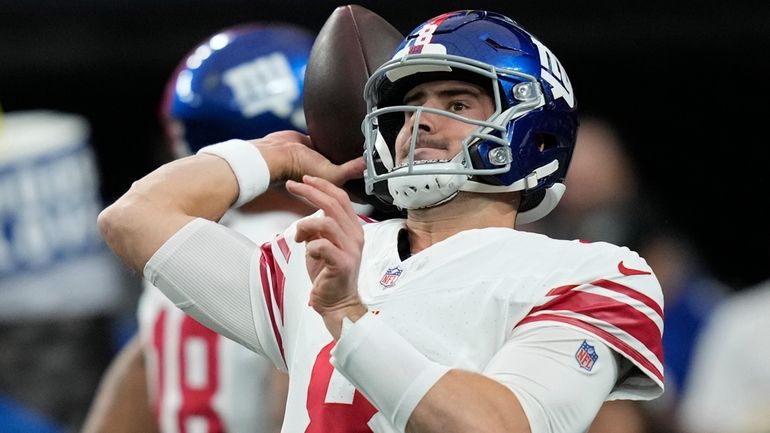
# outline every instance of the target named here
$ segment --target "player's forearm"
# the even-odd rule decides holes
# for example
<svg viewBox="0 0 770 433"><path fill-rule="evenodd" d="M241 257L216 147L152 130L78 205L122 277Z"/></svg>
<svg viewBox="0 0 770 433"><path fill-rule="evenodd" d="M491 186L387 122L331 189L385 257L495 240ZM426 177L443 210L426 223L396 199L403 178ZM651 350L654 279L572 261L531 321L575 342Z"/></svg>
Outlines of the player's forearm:
<svg viewBox="0 0 770 433"><path fill-rule="evenodd" d="M437 382L419 402L409 419L406 431L410 433L442 433L481 432L530 433L530 428L525 413L514 394L502 384L479 374L455 369L448 372Z"/></svg>
<svg viewBox="0 0 770 433"><path fill-rule="evenodd" d="M238 183L227 162L213 155L200 155L174 161L161 167L134 183L126 193L114 203L101 212L98 219L99 228L106 242L124 261L140 273L149 258L176 232L195 217L218 220L238 196Z"/></svg>
<svg viewBox="0 0 770 433"><path fill-rule="evenodd" d="M175 233L194 218L198 217L216 221L234 204L241 205L258 196L274 181L299 176L304 171L295 154L299 152L313 152L308 149L309 140L306 136L290 131L283 131L254 141L232 140L202 149L198 155L173 161L159 168L133 184L129 191L99 215L99 228L110 247L127 263L139 272L154 253ZM312 160L306 165L313 167L325 165ZM332 165L318 154L327 166Z"/></svg>
<svg viewBox="0 0 770 433"><path fill-rule="evenodd" d="M115 359L105 374L100 385L86 419L82 433L150 433L158 431L150 406L146 380L146 373L143 354L141 350L141 343L138 337L134 337Z"/></svg>
<svg viewBox="0 0 770 433"><path fill-rule="evenodd" d="M365 396L396 429L411 433L482 432L502 432L529 433L529 423L518 400L510 390L502 384L482 375L454 369L432 360L416 349L414 345L389 326L386 320L375 314L368 313L353 323L346 321L343 325L342 334L331 354L331 364Z"/></svg>

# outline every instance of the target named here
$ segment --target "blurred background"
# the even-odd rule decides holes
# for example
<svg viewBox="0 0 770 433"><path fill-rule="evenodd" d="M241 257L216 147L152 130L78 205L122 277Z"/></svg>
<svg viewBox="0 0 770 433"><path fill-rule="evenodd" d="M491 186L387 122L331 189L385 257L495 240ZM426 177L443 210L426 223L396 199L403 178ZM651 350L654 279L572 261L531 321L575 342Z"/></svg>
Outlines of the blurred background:
<svg viewBox="0 0 770 433"><path fill-rule="evenodd" d="M568 70L583 112L605 115L622 131L630 153L642 168L639 175L667 211L668 217L693 236L713 271L739 286L765 277L769 256L768 235L767 213L755 207L762 199L763 169L768 157L767 137L761 135L766 122L765 98L770 94L770 64L765 53L770 45L770 4L761 1L707 2L617 2L603 0L588 2L525 2L475 1L472 7L498 10L513 17L548 44ZM122 193L133 180L155 167L155 142L160 139L157 109L162 88L177 62L193 46L218 29L247 20L287 20L317 31L338 2L285 0L277 1L148 1L112 2L97 0L67 2L39 1L0 1L0 103L5 111L35 108L54 109L83 114L90 122L103 182L102 195L109 202ZM467 1L411 1L407 10L399 2L365 1L359 3L384 17L404 33L426 18L446 10L468 7Z"/></svg>
<svg viewBox="0 0 770 433"><path fill-rule="evenodd" d="M770 3L761 1L703 2L578 2L440 1L416 0L405 2L359 1L405 33L426 19L445 11L471 7L498 11L515 19L555 51L571 77L582 115L609 131L627 165L620 172L632 173L633 197L624 202L622 215L609 212L593 227L576 225L587 215L571 216L569 208L546 219L535 229L571 237L614 240L604 221L623 221L633 232L616 239L643 252L661 278L671 276L673 288L684 280L699 281L689 304L675 290L667 294L667 330L671 314L672 339L666 358L677 361L672 389L683 389L698 333L719 303L770 278L770 236L766 176L770 143L763 133L767 123L766 97L770 96ZM56 202L61 213L78 196L77 214L86 221L128 188L132 182L165 161L158 110L163 88L177 63L191 48L220 28L251 21L285 21L318 31L339 2L284 0L228 0L104 1L0 0L0 103L6 119L0 128L17 128L21 119L27 130L41 131L46 125L66 124L54 133L22 140L62 141L60 183L74 186L28 193L14 172L30 168L14 166L7 141L0 144L0 218L6 235L30 213L13 212L18 200ZM0 432L15 432L13 423L3 421L3 405L31 410L25 415L68 431L77 431L102 372L132 329L136 298L139 293L137 277L106 259L98 239L85 224L80 235L58 244L55 225L36 244L52 245L46 260L18 259L0 272ZM679 392L648 411L658 420L676 417ZM34 110L52 110L64 114L12 120L14 114ZM675 423L649 421L649 431L669 431ZM75 257L78 265L66 271L50 269ZM50 158L36 164L38 174L47 172ZM50 396L69 387L74 390L63 397ZM676 273L683 268L692 269L686 278ZM69 349L52 347L65 340ZM616 181L594 179L601 185ZM59 289L59 296L46 294Z"/></svg>

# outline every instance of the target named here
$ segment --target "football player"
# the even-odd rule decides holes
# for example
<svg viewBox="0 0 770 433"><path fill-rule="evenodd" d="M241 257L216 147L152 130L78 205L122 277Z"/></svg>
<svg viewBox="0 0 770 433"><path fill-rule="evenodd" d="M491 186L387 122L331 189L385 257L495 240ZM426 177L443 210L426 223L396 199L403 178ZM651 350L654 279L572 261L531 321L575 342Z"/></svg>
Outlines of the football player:
<svg viewBox="0 0 770 433"><path fill-rule="evenodd" d="M110 385L106 378L85 431L158 431L164 433L189 432L234 432L265 433L279 431L286 394L286 375L276 370L268 360L211 330L180 310L151 284L146 283L139 305L140 334L115 361L112 376L125 378ZM205 145L234 137L245 139L261 137L273 131L286 130L305 131L302 103L304 72L314 37L310 32L297 26L280 23L250 23L221 30L196 47L181 61L168 83L161 109L161 116L173 155L178 158L192 155ZM300 216L306 215L314 209L286 192L283 186L277 185L263 195L224 216L221 222L256 243L266 242ZM156 425L147 425L149 417L140 415L152 406ZM122 385L126 395L115 395Z"/></svg>
<svg viewBox="0 0 770 433"><path fill-rule="evenodd" d="M336 166L312 149L311 137L284 131L253 141L231 140L202 149L194 158L168 165L134 184L131 190L99 216L100 231L119 256L157 285L174 303L197 319L268 358L291 375L283 432L585 432L605 399L651 399L663 393L661 288L646 262L636 252L610 244L558 240L513 229L515 225L539 219L556 206L562 193L577 128L575 97L567 73L552 51L512 19L488 11L456 11L432 18L411 31L392 58L371 75L364 92L370 110L364 123L365 157ZM216 222L227 209L258 197L272 183L285 179L288 190L322 209L300 220L263 248ZM339 185L363 172L368 191L408 212L406 218L370 224L357 216Z"/></svg>

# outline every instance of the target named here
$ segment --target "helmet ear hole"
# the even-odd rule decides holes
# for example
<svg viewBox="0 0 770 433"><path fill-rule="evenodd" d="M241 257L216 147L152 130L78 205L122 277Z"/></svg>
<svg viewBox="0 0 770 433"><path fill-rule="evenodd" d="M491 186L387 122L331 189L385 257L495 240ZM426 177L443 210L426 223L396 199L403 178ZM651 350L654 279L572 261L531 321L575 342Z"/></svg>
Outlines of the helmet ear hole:
<svg viewBox="0 0 770 433"><path fill-rule="evenodd" d="M543 153L558 146L558 142L556 138L549 134L544 134L540 133L535 135L535 142L539 144L537 146L540 153Z"/></svg>
<svg viewBox="0 0 770 433"><path fill-rule="evenodd" d="M379 67L367 81L364 94L369 113L364 124L368 164L365 180L368 191L401 209L417 209L438 205L453 198L456 190L477 193L498 193L517 192L515 205L522 210L521 221L540 218L552 209L561 197L552 189L561 185L571 158L577 125L576 105L569 78L554 54L531 34L510 18L492 12L479 10L450 12L429 20L415 28L396 50L393 58ZM395 154L394 143L398 137L400 145L417 145L409 141L417 134L408 114L421 110L405 102L404 96L417 86L433 81L458 81L477 86L491 97L495 107L487 119L461 119L439 107L432 107L428 112L446 115L450 118L476 126L462 140L463 152L456 161L416 161L399 148L401 164L385 164L384 153ZM388 171L381 171L378 156ZM428 32L431 39L423 41Z"/></svg>

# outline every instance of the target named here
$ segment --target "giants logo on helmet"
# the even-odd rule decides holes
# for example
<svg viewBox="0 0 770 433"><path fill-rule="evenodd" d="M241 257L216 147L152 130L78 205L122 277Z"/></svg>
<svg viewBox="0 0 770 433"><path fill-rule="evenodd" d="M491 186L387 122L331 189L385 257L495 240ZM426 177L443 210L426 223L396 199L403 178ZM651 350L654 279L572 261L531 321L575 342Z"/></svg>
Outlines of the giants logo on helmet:
<svg viewBox="0 0 770 433"><path fill-rule="evenodd" d="M568 77L561 64L554 54L545 46L535 38L531 38L533 42L538 49L542 70L542 78L551 85L554 99L563 98L570 108L574 108L575 104L572 87Z"/></svg>
<svg viewBox="0 0 770 433"><path fill-rule="evenodd" d="M289 61L284 54L277 52L242 64L230 69L223 74L223 80L231 89L241 112L246 119L269 111L280 117L285 118L292 114L294 101L300 96L299 84L292 71Z"/></svg>

